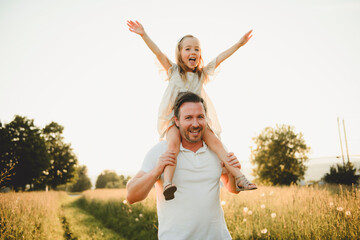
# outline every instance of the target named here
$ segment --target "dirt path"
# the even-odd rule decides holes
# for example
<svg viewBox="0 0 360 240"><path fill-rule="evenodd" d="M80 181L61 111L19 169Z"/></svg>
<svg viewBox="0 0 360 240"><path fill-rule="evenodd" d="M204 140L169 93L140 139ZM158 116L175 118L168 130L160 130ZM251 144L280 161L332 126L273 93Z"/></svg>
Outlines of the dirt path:
<svg viewBox="0 0 360 240"><path fill-rule="evenodd" d="M67 240L94 240L101 239L121 240L125 240L114 231L103 226L101 222L94 217L78 207L77 208L76 201L77 197L69 197L62 205L62 222L65 233L63 237Z"/></svg>

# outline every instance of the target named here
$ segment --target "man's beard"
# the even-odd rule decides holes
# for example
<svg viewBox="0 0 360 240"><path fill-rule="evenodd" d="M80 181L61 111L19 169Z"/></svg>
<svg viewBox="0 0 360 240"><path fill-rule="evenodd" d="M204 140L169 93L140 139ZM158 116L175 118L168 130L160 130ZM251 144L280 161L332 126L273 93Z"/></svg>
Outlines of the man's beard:
<svg viewBox="0 0 360 240"><path fill-rule="evenodd" d="M193 128L195 127L191 127L187 129L186 128L186 132L183 128L179 129L182 131L183 135L188 142L192 143L196 143L200 141L202 141L204 133L203 128L201 127ZM196 131L199 130L199 132L200 136L196 137L196 139L192 139L190 136L190 132L192 131Z"/></svg>

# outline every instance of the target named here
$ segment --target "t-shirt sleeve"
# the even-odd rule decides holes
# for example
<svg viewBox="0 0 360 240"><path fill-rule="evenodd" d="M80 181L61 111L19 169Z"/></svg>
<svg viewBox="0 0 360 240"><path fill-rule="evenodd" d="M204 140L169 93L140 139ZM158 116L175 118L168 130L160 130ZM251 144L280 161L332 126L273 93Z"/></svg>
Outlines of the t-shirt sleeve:
<svg viewBox="0 0 360 240"><path fill-rule="evenodd" d="M178 66L169 59L169 64L170 62L171 66L168 70L167 73L167 78L168 76L167 80L170 80L170 78L174 71L176 71Z"/></svg>
<svg viewBox="0 0 360 240"><path fill-rule="evenodd" d="M216 63L216 58L215 58L205 66L204 71L206 72L207 76L207 77L204 82L204 84L206 84L211 81L213 75L214 77L215 73Z"/></svg>
<svg viewBox="0 0 360 240"><path fill-rule="evenodd" d="M166 147L166 143L162 142L160 142L151 149L149 151L146 155L141 167L141 170L146 173L151 171L151 170L155 168L156 165L158 160L162 153L166 151L167 145Z"/></svg>
<svg viewBox="0 0 360 240"><path fill-rule="evenodd" d="M213 60L206 65L205 70L207 74L211 76L214 75L216 66L216 58L213 59Z"/></svg>

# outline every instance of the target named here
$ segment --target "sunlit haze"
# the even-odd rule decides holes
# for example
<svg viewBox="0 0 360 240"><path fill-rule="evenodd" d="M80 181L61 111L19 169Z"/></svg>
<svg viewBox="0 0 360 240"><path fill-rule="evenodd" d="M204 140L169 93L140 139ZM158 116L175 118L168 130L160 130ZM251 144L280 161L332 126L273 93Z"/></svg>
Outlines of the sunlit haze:
<svg viewBox="0 0 360 240"><path fill-rule="evenodd" d="M249 163L251 140L267 126L274 127L278 124L294 125L296 132L302 132L306 142L311 148L309 156L315 162L324 157L341 156L337 118L345 120L349 154L360 159L360 2L355 0L255 1L139 1L79 1L1 0L0 8L0 122L5 123L11 122L16 114L35 120L35 125L42 127L53 121L63 125L65 141L71 144L79 160L79 164L88 166L89 176L96 176L105 169L114 170L120 174L133 175L139 170L146 153L159 139L156 127L158 108L167 83L154 56L139 36L129 31L125 23L128 19L140 21L151 38L173 62L176 42L185 34L193 34L200 40L205 64L239 40L248 30L253 29L253 38L220 66L214 80L206 86L206 91L213 101L223 129L222 140L229 150L235 152L248 174L253 166Z"/></svg>

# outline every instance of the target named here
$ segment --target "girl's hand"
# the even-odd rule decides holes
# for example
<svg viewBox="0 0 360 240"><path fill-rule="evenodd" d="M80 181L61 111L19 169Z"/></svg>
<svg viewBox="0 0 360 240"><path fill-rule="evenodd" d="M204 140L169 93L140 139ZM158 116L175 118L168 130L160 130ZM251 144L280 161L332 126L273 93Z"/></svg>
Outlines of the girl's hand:
<svg viewBox="0 0 360 240"><path fill-rule="evenodd" d="M231 152L226 156L228 156L228 160L227 160L230 166L241 169L241 165L237 158L234 154L235 153Z"/></svg>
<svg viewBox="0 0 360 240"><path fill-rule="evenodd" d="M239 43L240 41L240 46L242 46L246 44L252 37L253 36L252 33L253 30L251 30L245 34L240 40Z"/></svg>
<svg viewBox="0 0 360 240"><path fill-rule="evenodd" d="M127 23L128 26L130 31L135 33L141 36L143 36L145 32L145 31L142 25L137 21L128 20Z"/></svg>

